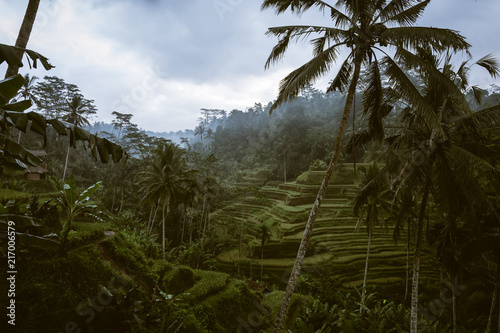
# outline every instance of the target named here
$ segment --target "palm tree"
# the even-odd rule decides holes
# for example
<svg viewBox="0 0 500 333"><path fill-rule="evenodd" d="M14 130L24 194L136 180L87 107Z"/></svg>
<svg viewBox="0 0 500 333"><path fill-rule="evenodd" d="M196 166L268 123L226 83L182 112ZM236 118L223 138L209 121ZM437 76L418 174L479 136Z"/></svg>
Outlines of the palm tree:
<svg viewBox="0 0 500 333"><path fill-rule="evenodd" d="M166 220L172 201L173 197L181 197L187 192L193 181L193 175L194 171L188 169L185 158L185 151L179 148L176 144L170 143L160 143L154 150L151 162L148 166L146 171L139 173L139 181L141 185L141 192L144 194L142 202L156 203L158 202L162 209L162 245L163 259L165 259L165 234Z"/></svg>
<svg viewBox="0 0 500 333"><path fill-rule="evenodd" d="M27 45L34 23L40 2L40 0L29 0L29 1L22 24L17 38L15 46L21 49L25 49ZM6 72L5 79L18 73L19 66L14 64L9 64ZM17 52L18 58L21 59L24 51L18 49Z"/></svg>
<svg viewBox="0 0 500 333"><path fill-rule="evenodd" d="M464 223L458 219L452 220L446 218L432 226L429 239L429 243L434 247L436 256L440 261L443 269L447 271L449 275L451 283L452 301L452 321L453 333L458 332L457 319L457 306L455 284L455 278L459 272L460 264L458 260L458 253L459 255L461 245L465 244L469 239L469 231L464 229Z"/></svg>
<svg viewBox="0 0 500 333"><path fill-rule="evenodd" d="M23 100L30 100L33 104L38 106L39 102L37 98L34 94L33 92L35 84L35 81L39 78L35 76L30 77L29 73L27 73L23 76L25 81L22 88L20 89L18 93L18 97L23 98Z"/></svg>
<svg viewBox="0 0 500 333"><path fill-rule="evenodd" d="M72 100L67 101L68 113L64 119L66 121L76 126L81 126L90 124L89 120L84 116L90 114L97 112L92 104L92 101L85 100L81 95L77 94L72 97ZM64 170L62 180L64 181L65 179L69 157L71 145L71 138L69 138Z"/></svg>
<svg viewBox="0 0 500 333"><path fill-rule="evenodd" d="M298 96L301 90L332 69L342 49L347 49L348 54L331 83L327 91L347 91L346 100L330 164L311 211L297 256L275 324L273 332L278 333L282 328L292 294L295 288L317 213L340 155L344 136L362 68L366 68L366 87L363 98L365 112L369 114L372 124L380 125L380 113L387 109L382 99L381 65L385 71L390 71L393 77L398 79L392 83L408 97L418 100L418 91L412 87L404 72L397 64L401 60L411 55L410 51L425 42L436 51L443 51L450 47L455 51L467 49L469 45L462 36L455 32L447 29L412 27L430 1L410 1L396 0L388 2L383 0L369 0L359 1L339 0L333 5L321 0L263 0L262 9L274 8L279 15L290 9L292 13L300 15L314 6L331 17L334 27L316 26L286 26L269 28L268 34L281 38L266 61L266 68L282 58L288 47L290 41L304 39L313 34L321 34L321 36L312 40L313 58L281 80L278 98L269 111L271 112L284 103ZM392 47L396 52L392 57L382 49Z"/></svg>
<svg viewBox="0 0 500 333"><path fill-rule="evenodd" d="M263 280L263 268L264 250L264 246L267 241L271 238L271 231L269 225L265 223L262 223L258 228L258 233L260 237L261 245L261 283Z"/></svg>
<svg viewBox="0 0 500 333"><path fill-rule="evenodd" d="M199 124L201 125L195 127L195 133L194 131L195 136L198 135L200 136L201 144L202 148L203 146L203 139L205 132L205 126L203 124Z"/></svg>
<svg viewBox="0 0 500 333"><path fill-rule="evenodd" d="M468 270L473 269L475 273L479 275L486 283L491 284L493 288L492 293L492 297L488 319L485 333L489 333L494 332L493 324L494 314L497 303L500 307L498 300L500 289L500 235L498 227L498 218L494 212L491 216L494 226L487 227L483 227L476 236L468 240L462 247L461 255L459 259L464 262ZM500 333L500 317L498 317L498 328Z"/></svg>
<svg viewBox="0 0 500 333"><path fill-rule="evenodd" d="M427 105L413 105L404 109L400 116L402 126L399 134L391 138L391 148L405 153L398 158L403 161L400 165L398 175L394 181L393 186L399 196L415 189L421 198L416 231L412 285L411 316L411 333L417 333L419 268L424 220L428 201L433 200L437 206L446 216L446 224L453 225L459 217L467 212L467 223L477 222L477 213L493 209L478 176L488 177L488 182L499 182L498 173L490 160L496 155L488 146L482 127L500 121L499 105L472 114L463 92L468 83L469 67L465 61L455 73L449 55L445 59L441 69L437 70L440 60L427 49L419 49L418 53L422 59L426 59L428 69L434 68L435 75L430 76L420 72L419 77L423 85L422 101ZM486 68L493 77L500 74L498 67L492 56L487 56L475 63Z"/></svg>
<svg viewBox="0 0 500 333"><path fill-rule="evenodd" d="M38 77L34 76L30 77L29 73L24 74L24 83L20 90L18 92L16 97L17 97L21 98L26 101L30 100L32 104L39 106L39 102L37 98L33 93L34 88L34 84ZM19 130L18 143L20 143L21 139L21 135L22 131Z"/></svg>
<svg viewBox="0 0 500 333"><path fill-rule="evenodd" d="M368 235L368 241L361 299L360 312L362 312L365 301L366 289L366 282L367 276L371 242L374 228L379 223L383 225L384 218L380 216L380 208L384 209L390 213L390 205L386 198L389 192L386 180L378 177L377 181L373 181L380 171L378 166L374 161L368 168L360 167L361 174L360 185L359 183L360 190L354 199L353 210L355 216L358 216L361 210L362 212L359 218L355 229L358 230L363 222L366 226Z"/></svg>
<svg viewBox="0 0 500 333"><path fill-rule="evenodd" d="M283 154L283 165L284 175L283 173L284 179L284 183L288 182L287 181L286 174L286 155L289 148L293 141L292 140L288 135L284 135L283 137L279 138L277 143L280 150L280 153Z"/></svg>

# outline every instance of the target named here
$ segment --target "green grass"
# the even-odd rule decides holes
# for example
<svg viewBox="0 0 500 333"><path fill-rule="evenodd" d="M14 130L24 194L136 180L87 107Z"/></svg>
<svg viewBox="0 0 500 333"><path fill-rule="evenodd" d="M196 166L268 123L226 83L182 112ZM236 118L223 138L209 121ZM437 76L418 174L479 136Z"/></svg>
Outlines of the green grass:
<svg viewBox="0 0 500 333"><path fill-rule="evenodd" d="M0 201L4 206L8 201L13 200L25 202L28 202L31 196L31 194L27 192L10 189L0 189Z"/></svg>
<svg viewBox="0 0 500 333"><path fill-rule="evenodd" d="M190 267L180 266L168 271L163 280L163 290L168 294L178 295L193 287L196 282L194 272Z"/></svg>
<svg viewBox="0 0 500 333"><path fill-rule="evenodd" d="M248 289L244 282L236 280L230 280L226 288L214 295L209 296L191 308L197 320L210 332L222 333L229 332L236 332L241 329L242 322L246 322L251 314L256 311L256 304L260 303L258 297ZM264 320L260 323L259 328L264 329L270 326L270 320L263 318Z"/></svg>
<svg viewBox="0 0 500 333"><path fill-rule="evenodd" d="M86 222L75 222L71 223L74 231L70 237L70 243L72 248L78 247L88 243L94 242L105 237L104 232L113 229L110 222L103 223L101 222L96 223Z"/></svg>
<svg viewBox="0 0 500 333"><path fill-rule="evenodd" d="M197 281L192 287L183 292L187 295L183 298L191 303L193 303L201 300L211 295L213 295L219 292L226 287L230 279L229 274L213 271L194 270L194 276Z"/></svg>

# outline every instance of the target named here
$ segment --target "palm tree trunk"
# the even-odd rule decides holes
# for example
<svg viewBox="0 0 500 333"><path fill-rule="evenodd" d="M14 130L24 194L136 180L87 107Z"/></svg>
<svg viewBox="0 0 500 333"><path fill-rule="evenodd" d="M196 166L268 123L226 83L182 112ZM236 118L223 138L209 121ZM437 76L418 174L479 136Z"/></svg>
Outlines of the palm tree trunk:
<svg viewBox="0 0 500 333"><path fill-rule="evenodd" d="M155 206L155 210L151 224L151 225L148 231L148 236L150 236L152 232L152 229L154 225L156 218L157 213L159 208L159 201Z"/></svg>
<svg viewBox="0 0 500 333"><path fill-rule="evenodd" d="M360 309L360 313L364 312L363 311L363 306L365 305L366 289L366 283L368 270L369 258L371 244L372 234L372 230L369 229L368 237L368 241L366 257L365 266L364 276L362 290L361 302Z"/></svg>
<svg viewBox="0 0 500 333"><path fill-rule="evenodd" d="M407 232L407 238L406 257L406 266L405 285L405 292L404 303L406 303L407 295L408 297L409 281L409 252L411 241L410 243L411 234L410 225L410 221L408 221Z"/></svg>
<svg viewBox="0 0 500 333"><path fill-rule="evenodd" d="M263 263L264 253L263 248L264 244L262 244L261 247L261 278L260 280L262 283L263 279Z"/></svg>
<svg viewBox="0 0 500 333"><path fill-rule="evenodd" d="M152 220L152 218L154 207L155 206L151 205L150 212L148 219L147 230L147 236L149 236L149 232Z"/></svg>
<svg viewBox="0 0 500 333"><path fill-rule="evenodd" d="M356 102L356 96L354 97L353 106L353 110L352 129L352 146L353 166L354 170L355 178L357 174L356 165L356 154L355 139L354 141L355 135L355 122Z"/></svg>
<svg viewBox="0 0 500 333"><path fill-rule="evenodd" d="M163 211L162 228L162 244L163 260L167 259L166 258L165 245L165 232L166 216L168 215L169 205L168 201L165 202L167 203L164 203L162 211Z"/></svg>
<svg viewBox="0 0 500 333"><path fill-rule="evenodd" d="M69 157L71 145L69 140L68 144L67 154L66 157L64 170L62 180L64 182L66 174ZM68 138L69 139L70 141L70 138Z"/></svg>
<svg viewBox="0 0 500 333"><path fill-rule="evenodd" d="M241 252L243 236L244 226L245 219L243 211L242 212L242 220L240 228L240 234L238 252L238 277L240 277L240 273L241 257Z"/></svg>
<svg viewBox="0 0 500 333"><path fill-rule="evenodd" d="M310 213L304 232L302 239L292 271L274 324L273 333L280 333L284 325L290 302L298 280L303 262L319 208L323 199L326 194L327 188L332 174L336 167L341 151L342 143L345 133L356 88L360 73L361 63L361 56L356 54L355 63L355 67L352 79L350 84L342 117L337 134L333 155L318 193Z"/></svg>
<svg viewBox="0 0 500 333"><path fill-rule="evenodd" d="M192 243L192 239L193 225L192 227L193 222L193 218L191 215L189 225L189 245L190 247Z"/></svg>
<svg viewBox="0 0 500 333"><path fill-rule="evenodd" d="M22 24L17 38L15 46L24 49L26 48L33 26L39 6L40 0L29 0L29 1ZM18 73L19 67L15 65L9 65L6 72L5 79ZM22 59L23 51L18 50L17 53L18 58Z"/></svg>
<svg viewBox="0 0 500 333"><path fill-rule="evenodd" d="M121 213L123 208L124 196L124 187L122 187L121 196L121 201L119 211L119 213Z"/></svg>
<svg viewBox="0 0 500 333"><path fill-rule="evenodd" d="M113 192L112 201L111 212L114 213L115 197L115 192L116 192L114 187L113 185L112 194Z"/></svg>
<svg viewBox="0 0 500 333"><path fill-rule="evenodd" d="M284 154L284 182L286 185L287 180L286 179L286 151Z"/></svg>
<svg viewBox="0 0 500 333"><path fill-rule="evenodd" d="M497 284L495 284L492 299L490 310L489 314L487 327L485 333L491 333L491 331L493 315L496 304L497 293L498 289Z"/></svg>
<svg viewBox="0 0 500 333"><path fill-rule="evenodd" d="M422 198L417 227L416 239L415 243L414 262L413 272L412 287L411 312L410 333L418 333L417 329L418 325L418 294L419 280L420 258L420 254L422 241L425 212L429 193L430 181L429 177L426 182L425 187L423 191Z"/></svg>
<svg viewBox="0 0 500 333"><path fill-rule="evenodd" d="M183 243L183 239L185 230L186 221L187 217L186 218L186 213L184 213L185 215L183 221L183 225L181 235L181 239L180 244L182 247Z"/></svg>
<svg viewBox="0 0 500 333"><path fill-rule="evenodd" d="M500 261L498 264L497 270L497 274L495 283L494 288L491 305L488 320L487 328L485 333L490 333L491 331L493 319L493 315L496 304L496 300L498 296L499 291L500 265ZM499 324L499 328L498 332L500 332L500 312L498 320Z"/></svg>
<svg viewBox="0 0 500 333"><path fill-rule="evenodd" d="M210 222L210 202L207 202L207 218L206 216L207 222L207 229L209 232L211 227Z"/></svg>
<svg viewBox="0 0 500 333"><path fill-rule="evenodd" d="M454 280L455 276L453 272L449 275L451 276L452 302L452 322L453 330L452 328L453 333L457 333L458 332L457 319L457 306L456 293Z"/></svg>
<svg viewBox="0 0 500 333"><path fill-rule="evenodd" d="M205 236L206 222L205 215L205 211L207 195L205 192L204 197L202 212L202 216L201 216L203 228L202 231L202 235L201 242L203 247L203 243Z"/></svg>

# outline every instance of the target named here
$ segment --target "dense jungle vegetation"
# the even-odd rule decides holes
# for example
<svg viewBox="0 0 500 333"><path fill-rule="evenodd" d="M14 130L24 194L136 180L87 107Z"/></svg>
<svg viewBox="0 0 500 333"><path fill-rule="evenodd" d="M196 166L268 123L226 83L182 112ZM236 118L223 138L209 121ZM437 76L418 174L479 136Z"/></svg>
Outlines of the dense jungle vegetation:
<svg viewBox="0 0 500 333"><path fill-rule="evenodd" d="M4 319L0 325L23 332L272 332L290 282L306 223L333 160L335 166L308 241L284 321L286 332L414 332L418 320L418 332L500 332L500 177L500 87L479 88L468 83L468 71L472 65L483 67L493 78L500 75L498 64L491 55L454 66L452 52L468 46L448 35L429 38L430 48L405 43L415 54L398 49L401 69L390 58L367 60L371 45L349 40L352 51L326 93L313 87L308 69L284 79L277 100L264 105L258 103L243 110L201 109L198 125L193 130L154 136L135 125L133 115L115 112L111 125L91 120L98 111L90 96L84 96L77 86L55 76L9 75L0 82L1 167L0 210L0 255L11 260L8 240L15 239L15 328ZM0 61L19 65L18 50L50 70L48 59L36 52L1 44ZM280 58L290 38L313 31L286 27L269 31L280 39L270 56L269 65ZM398 40L377 24L373 33L380 48ZM400 14L397 22L413 22L423 8L401 4L417 12ZM284 11L293 1L268 1L262 5ZM364 18L367 10L349 7L348 2L340 0L352 15ZM315 59L321 56L326 40L317 39ZM345 124L338 157L336 141L340 124ZM309 9L315 1L297 1L300 12ZM9 290L8 270L2 269L0 278ZM315 29L334 39L335 31ZM396 8L384 15L395 15L402 8ZM11 305L2 300L3 309Z"/></svg>

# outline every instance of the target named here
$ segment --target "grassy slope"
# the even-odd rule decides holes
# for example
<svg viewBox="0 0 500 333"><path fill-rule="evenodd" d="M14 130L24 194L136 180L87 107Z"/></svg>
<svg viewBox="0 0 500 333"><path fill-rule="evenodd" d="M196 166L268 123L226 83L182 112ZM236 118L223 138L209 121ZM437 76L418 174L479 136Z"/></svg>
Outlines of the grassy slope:
<svg viewBox="0 0 500 333"><path fill-rule="evenodd" d="M251 290L243 281L234 279L226 273L196 270L183 266L176 266L165 261L146 258L142 250L124 234L118 231L110 232L110 224L81 222L75 224L76 233L72 241L72 248L65 257L41 252L35 249L24 250L18 258L17 293L16 297L18 318L22 318L18 325L21 330L42 332L65 331L67 325L86 332L147 331L159 331L164 321L175 328L182 325L182 332L221 332L234 331L256 311L267 315L259 315L262 321L258 326L263 329L269 328L271 317L271 308L262 305L263 296Z"/></svg>

